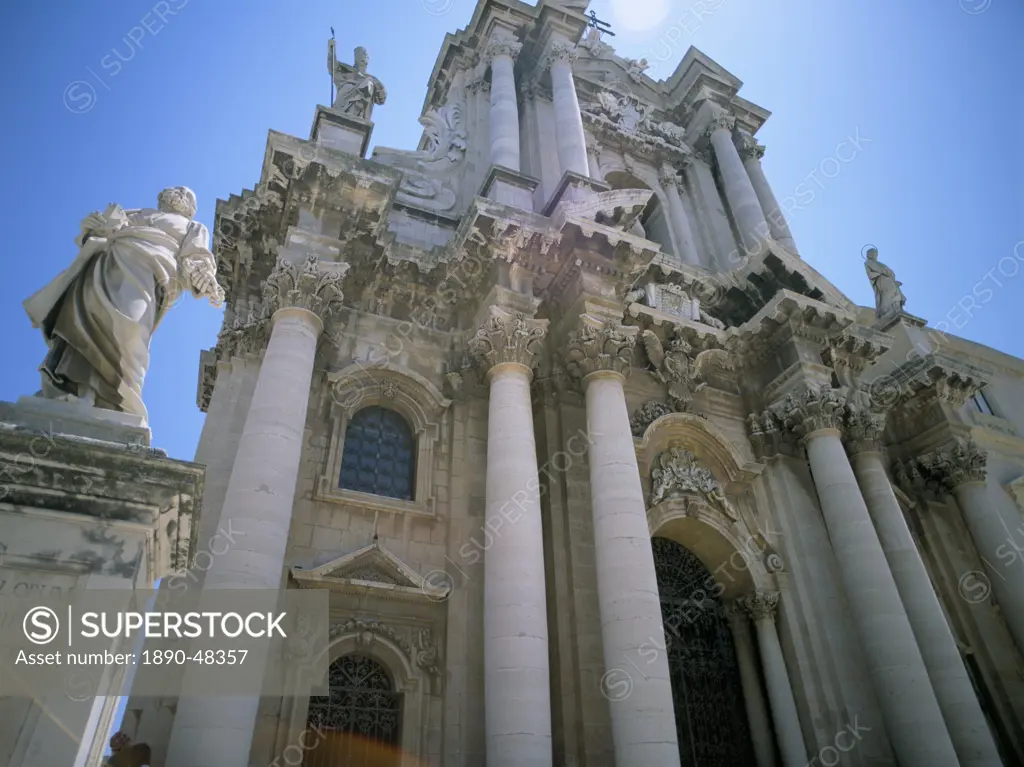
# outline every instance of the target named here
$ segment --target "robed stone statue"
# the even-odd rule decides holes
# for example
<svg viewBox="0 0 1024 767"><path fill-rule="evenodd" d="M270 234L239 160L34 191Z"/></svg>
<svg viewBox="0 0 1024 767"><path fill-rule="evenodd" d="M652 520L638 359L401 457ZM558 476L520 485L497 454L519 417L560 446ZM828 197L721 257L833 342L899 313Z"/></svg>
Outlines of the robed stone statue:
<svg viewBox="0 0 1024 767"><path fill-rule="evenodd" d="M332 108L345 114L367 120L371 118L373 105L384 105L387 96L386 90L380 80L367 73L369 57L365 48L357 47L354 52L354 66L336 61L335 41L331 39L328 44L328 64L337 92Z"/></svg>
<svg viewBox="0 0 1024 767"><path fill-rule="evenodd" d="M149 358L150 338L167 310L185 290L197 297L207 297L216 307L225 297L216 280L216 267L206 228L195 219L196 195L185 186L162 190L156 208L126 210L113 203L103 213L93 212L82 221L78 254L68 269L23 303L34 327L40 328L50 348L41 366L43 397L80 401L91 406L134 414L148 420L141 393Z"/></svg>
<svg viewBox="0 0 1024 767"><path fill-rule="evenodd" d="M869 248L866 255L865 268L873 288L876 302L876 316L880 318L901 312L907 300L901 289L901 283L896 280L894 273L890 268L878 260L878 252L876 248Z"/></svg>

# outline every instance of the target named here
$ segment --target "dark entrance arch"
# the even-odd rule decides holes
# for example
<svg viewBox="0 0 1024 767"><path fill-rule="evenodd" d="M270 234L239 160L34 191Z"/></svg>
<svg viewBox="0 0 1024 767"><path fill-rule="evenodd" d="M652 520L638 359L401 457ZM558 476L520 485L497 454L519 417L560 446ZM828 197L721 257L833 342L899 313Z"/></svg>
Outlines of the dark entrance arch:
<svg viewBox="0 0 1024 767"><path fill-rule="evenodd" d="M735 767L755 764L736 656L729 626L716 592L712 575L696 556L683 546L667 538L655 537L652 541L665 633L681 762L683 767Z"/></svg>

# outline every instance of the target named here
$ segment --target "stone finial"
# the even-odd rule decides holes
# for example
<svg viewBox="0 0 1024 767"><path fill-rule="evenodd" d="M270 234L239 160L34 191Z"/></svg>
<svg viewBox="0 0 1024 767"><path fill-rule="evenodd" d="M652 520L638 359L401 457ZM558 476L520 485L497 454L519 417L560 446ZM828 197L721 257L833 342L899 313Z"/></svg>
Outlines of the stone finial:
<svg viewBox="0 0 1024 767"><path fill-rule="evenodd" d="M316 314L324 324L342 304L342 280L349 267L346 263L321 261L311 254L302 264L279 259L266 281L264 288L264 302L271 317L279 309L290 308L300 308Z"/></svg>
<svg viewBox="0 0 1024 767"><path fill-rule="evenodd" d="M508 56L515 62L522 48L522 43L511 38L501 37L496 37L489 40L482 51L481 60L488 62L499 56Z"/></svg>
<svg viewBox="0 0 1024 767"><path fill-rule="evenodd" d="M704 131L704 135L709 137L718 130L723 130L732 131L735 125L735 117L731 115L723 113L713 118L706 127Z"/></svg>
<svg viewBox="0 0 1024 767"><path fill-rule="evenodd" d="M633 353L639 328L610 322L598 324L585 320L582 326L569 334L564 353L567 369L570 375L579 379L597 371L611 371L627 377L631 370Z"/></svg>
<svg viewBox="0 0 1024 767"><path fill-rule="evenodd" d="M774 619L780 596L778 592L756 592L742 598L739 602L755 623L763 621L770 621Z"/></svg>
<svg viewBox="0 0 1024 767"><path fill-rule="evenodd" d="M469 343L469 352L483 373L490 371L494 366L505 363L514 363L532 370L532 364L535 356L540 350L540 345L547 332L547 320L528 319L523 313L511 313L497 307L491 307L491 315Z"/></svg>

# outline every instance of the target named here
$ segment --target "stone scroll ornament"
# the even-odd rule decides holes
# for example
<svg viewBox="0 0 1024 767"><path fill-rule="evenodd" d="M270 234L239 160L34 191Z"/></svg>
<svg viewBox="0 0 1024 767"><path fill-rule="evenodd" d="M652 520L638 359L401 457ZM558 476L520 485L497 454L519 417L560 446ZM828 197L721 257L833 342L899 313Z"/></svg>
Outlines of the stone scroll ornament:
<svg viewBox="0 0 1024 767"><path fill-rule="evenodd" d="M49 349L41 366L43 397L68 400L148 418L141 394L149 359L150 338L170 306L187 290L219 307L225 296L216 279L216 262L208 246L210 233L196 220L196 195L187 187L172 187L159 193L157 207L127 210L113 203L103 213L93 212L82 220L78 254L70 266L23 304L34 326L41 329Z"/></svg>

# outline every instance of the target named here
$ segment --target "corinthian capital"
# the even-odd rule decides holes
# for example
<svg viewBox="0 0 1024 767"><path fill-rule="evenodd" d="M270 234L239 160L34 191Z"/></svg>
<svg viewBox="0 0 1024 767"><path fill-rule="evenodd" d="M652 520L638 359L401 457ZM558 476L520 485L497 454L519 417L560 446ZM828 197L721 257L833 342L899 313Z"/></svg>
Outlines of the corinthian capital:
<svg viewBox="0 0 1024 767"><path fill-rule="evenodd" d="M581 327L569 334L564 352L567 370L574 378L581 379L592 373L600 371L611 371L627 377L630 371L639 328L612 323L597 323L585 321Z"/></svg>
<svg viewBox="0 0 1024 767"><path fill-rule="evenodd" d="M513 61L516 60L522 48L522 44L514 39L502 37L497 37L488 41L483 51L483 59L489 62L499 56L509 56Z"/></svg>
<svg viewBox="0 0 1024 767"><path fill-rule="evenodd" d="M844 436L847 449L850 455L872 451L880 451L886 422L886 411L876 408L855 408L851 407L847 409L844 421Z"/></svg>
<svg viewBox="0 0 1024 767"><path fill-rule="evenodd" d="M535 354L540 351L540 344L547 331L547 321L530 319L520 313L513 314L497 307L491 307L491 315L469 343L469 352L481 370L485 374L498 364L513 363L532 369L532 364Z"/></svg>
<svg viewBox="0 0 1024 767"><path fill-rule="evenodd" d="M342 279L349 268L349 264L336 262L320 261L312 254L301 265L295 262L279 260L268 277L264 286L264 301L271 315L280 309L289 308L304 309L316 315L325 323L340 306L343 298Z"/></svg>
<svg viewBox="0 0 1024 767"><path fill-rule="evenodd" d="M765 147L757 142L752 136L744 136L738 148L740 154L743 159L753 158L759 161L764 155L765 151Z"/></svg>
<svg viewBox="0 0 1024 767"><path fill-rule="evenodd" d="M721 114L711 120L704 131L704 135L709 137L717 131L722 130L732 131L735 125L735 117L727 114Z"/></svg>
<svg viewBox="0 0 1024 767"><path fill-rule="evenodd" d="M756 592L739 600L740 604L747 612L755 623L766 620L774 620L775 614L779 600L779 592Z"/></svg>
<svg viewBox="0 0 1024 767"><path fill-rule="evenodd" d="M664 188L677 187L680 185L680 180L679 175L675 168L666 163L661 166L659 173L659 181Z"/></svg>
<svg viewBox="0 0 1024 767"><path fill-rule="evenodd" d="M560 41L556 41L551 45L541 61L541 69L546 70L550 68L555 61L564 61L571 65L575 61L578 56L578 51L574 45Z"/></svg>
<svg viewBox="0 0 1024 767"><path fill-rule="evenodd" d="M945 487L951 490L963 484L971 482L985 482L987 470L987 454L971 439L957 439L956 443L950 448L921 456L917 460L917 464Z"/></svg>
<svg viewBox="0 0 1024 767"><path fill-rule="evenodd" d="M811 386L798 393L791 393L770 409L772 413L782 427L791 431L796 436L802 438L815 432L827 429L842 429L846 404L835 389L827 386Z"/></svg>

